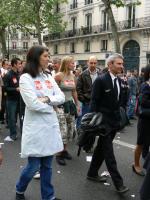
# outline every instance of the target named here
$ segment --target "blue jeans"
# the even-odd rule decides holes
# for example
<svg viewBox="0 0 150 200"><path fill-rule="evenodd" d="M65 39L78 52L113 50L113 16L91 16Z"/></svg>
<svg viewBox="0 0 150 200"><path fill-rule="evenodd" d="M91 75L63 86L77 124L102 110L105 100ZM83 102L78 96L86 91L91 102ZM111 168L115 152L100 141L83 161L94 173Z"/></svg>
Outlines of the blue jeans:
<svg viewBox="0 0 150 200"><path fill-rule="evenodd" d="M39 169L40 167L41 183L41 192L42 200L50 200L54 199L54 189L52 183L51 185L52 173L52 162L53 156L48 156L46 157L29 157L27 166L24 168L22 172L19 180L16 185L16 192L22 194L25 192L29 183L32 179L36 172L40 170Z"/></svg>
<svg viewBox="0 0 150 200"><path fill-rule="evenodd" d="M77 128L79 128L81 123L82 117L86 114L90 112L90 108L89 104L82 104L82 112L80 116L78 116L76 124L77 126Z"/></svg>
<svg viewBox="0 0 150 200"><path fill-rule="evenodd" d="M135 114L136 98L137 97L133 95L129 97L128 108L127 115L129 119L133 117Z"/></svg>
<svg viewBox="0 0 150 200"><path fill-rule="evenodd" d="M17 121L17 114L19 107L19 101L11 100L7 100L6 105L7 105L8 117L8 123L10 131L10 136L12 139L16 139L17 133L16 123Z"/></svg>

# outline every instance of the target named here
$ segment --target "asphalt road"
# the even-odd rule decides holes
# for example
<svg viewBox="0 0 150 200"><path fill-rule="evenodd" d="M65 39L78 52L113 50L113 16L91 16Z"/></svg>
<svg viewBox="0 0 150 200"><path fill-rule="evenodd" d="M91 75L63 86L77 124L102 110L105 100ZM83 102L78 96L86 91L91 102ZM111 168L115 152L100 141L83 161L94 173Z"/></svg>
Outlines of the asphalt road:
<svg viewBox="0 0 150 200"><path fill-rule="evenodd" d="M69 150L73 157L73 161L67 161L67 166L61 166L57 165L55 159L53 163L53 183L55 187L56 196L64 200L133 200L139 200L139 189L143 181L143 177L140 177L133 173L131 166L133 162L133 149L136 142L136 121L132 127L128 127L123 133L117 134L114 146L117 161L119 170L123 177L125 185L129 187L130 191L123 195L118 195L112 183L111 178L108 178L108 183L110 184L105 185L101 183L96 183L86 180L86 174L90 163L85 158L92 155L88 155L82 151L80 158L76 156L77 152L77 147L73 141L69 146ZM20 137L19 139L13 143L7 143L5 142L3 146L4 160L3 164L0 168L0 200L15 200L15 185L16 181L19 176L21 169L26 165L26 160L20 158ZM32 180L26 192L26 196L27 200L40 200L40 180ZM3 124L0 133L0 142L4 143L3 140L7 135L9 131L8 131ZM100 170L100 175L106 168L105 163Z"/></svg>

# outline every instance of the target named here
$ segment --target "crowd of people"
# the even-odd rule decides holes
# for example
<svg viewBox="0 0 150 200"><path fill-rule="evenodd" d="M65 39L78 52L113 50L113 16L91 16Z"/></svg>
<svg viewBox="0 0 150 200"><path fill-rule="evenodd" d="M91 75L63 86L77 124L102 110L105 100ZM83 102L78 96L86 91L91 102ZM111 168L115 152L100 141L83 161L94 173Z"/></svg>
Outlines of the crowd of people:
<svg viewBox="0 0 150 200"><path fill-rule="evenodd" d="M55 57L50 63L48 49L42 46L35 46L29 50L26 61L22 61L18 58L13 58L10 63L7 59L2 61L0 71L0 98L1 102L0 121L10 130L10 134L4 140L7 142L16 142L18 134L17 124L18 120L20 124L21 142L21 157L29 159L25 168L24 168L16 185L16 200L25 200L24 194L28 185L33 177L41 179L41 192L42 200L60 200L55 197L54 188L51 183L52 175L52 162L54 154L58 164L63 166L67 165L67 161L72 160L72 156L69 151L68 147L68 143L77 135L80 128L82 117L86 114L92 112L102 112L106 126L109 125L110 129L108 133L104 136L99 136L98 141L93 153L92 160L87 175L87 180L98 182L107 182L106 176L99 176L99 170L104 160L117 192L124 193L130 190L125 185L122 177L118 169L113 148L113 141L120 125L120 107L122 107L127 115L128 125L132 125L132 121L138 118L137 135L137 143L135 151L135 158L132 168L135 173L140 176L145 176L144 182L140 192L141 196L141 200L150 200L150 194L147 186L150 182L150 160L149 151L150 139L148 126L150 118L150 67L149 65L142 69L139 77L136 69L125 72L123 58L120 54L113 54L107 58L105 69L98 68L98 61L95 55L88 58L87 64L84 68L80 66L75 66L75 62L73 57L67 56L61 59ZM145 160L145 166L147 173L145 174L140 163L141 154ZM0 165L2 162L2 153L0 149ZM92 140L93 148L96 139Z"/></svg>

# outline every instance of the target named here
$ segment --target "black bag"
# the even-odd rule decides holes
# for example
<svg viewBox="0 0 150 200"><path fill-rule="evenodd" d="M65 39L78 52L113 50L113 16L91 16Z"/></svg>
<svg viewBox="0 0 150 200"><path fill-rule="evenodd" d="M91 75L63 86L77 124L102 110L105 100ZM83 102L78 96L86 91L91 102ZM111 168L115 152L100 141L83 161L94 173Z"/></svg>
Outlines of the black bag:
<svg viewBox="0 0 150 200"><path fill-rule="evenodd" d="M94 113L90 113L86 114L82 117L81 124L80 128L78 130L78 134L77 145L79 146L78 153L78 157L80 154L81 148L83 148L86 152L90 150L93 145L96 136L101 136L99 135L106 136L110 131L110 127L108 125L107 126L103 117L103 114L99 112L98 113L92 112Z"/></svg>

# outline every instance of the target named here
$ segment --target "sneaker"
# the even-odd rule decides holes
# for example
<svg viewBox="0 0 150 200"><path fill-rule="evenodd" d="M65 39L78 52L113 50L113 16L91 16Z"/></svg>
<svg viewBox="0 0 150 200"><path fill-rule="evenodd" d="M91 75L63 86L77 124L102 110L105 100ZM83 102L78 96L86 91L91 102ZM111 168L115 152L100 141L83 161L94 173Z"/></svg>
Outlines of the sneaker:
<svg viewBox="0 0 150 200"><path fill-rule="evenodd" d="M24 194L20 194L16 192L16 200L25 200L25 198Z"/></svg>
<svg viewBox="0 0 150 200"><path fill-rule="evenodd" d="M9 142L14 142L14 140L9 136L7 136L4 140L4 141Z"/></svg>
<svg viewBox="0 0 150 200"><path fill-rule="evenodd" d="M68 160L72 160L72 156L67 152L69 151L63 151L62 154L63 158Z"/></svg>
<svg viewBox="0 0 150 200"><path fill-rule="evenodd" d="M66 164L66 163L63 156L61 155L57 155L56 158L57 163L60 165L61 165L65 166Z"/></svg>
<svg viewBox="0 0 150 200"><path fill-rule="evenodd" d="M36 173L33 178L36 179L40 179L40 172L39 171L37 172Z"/></svg>

